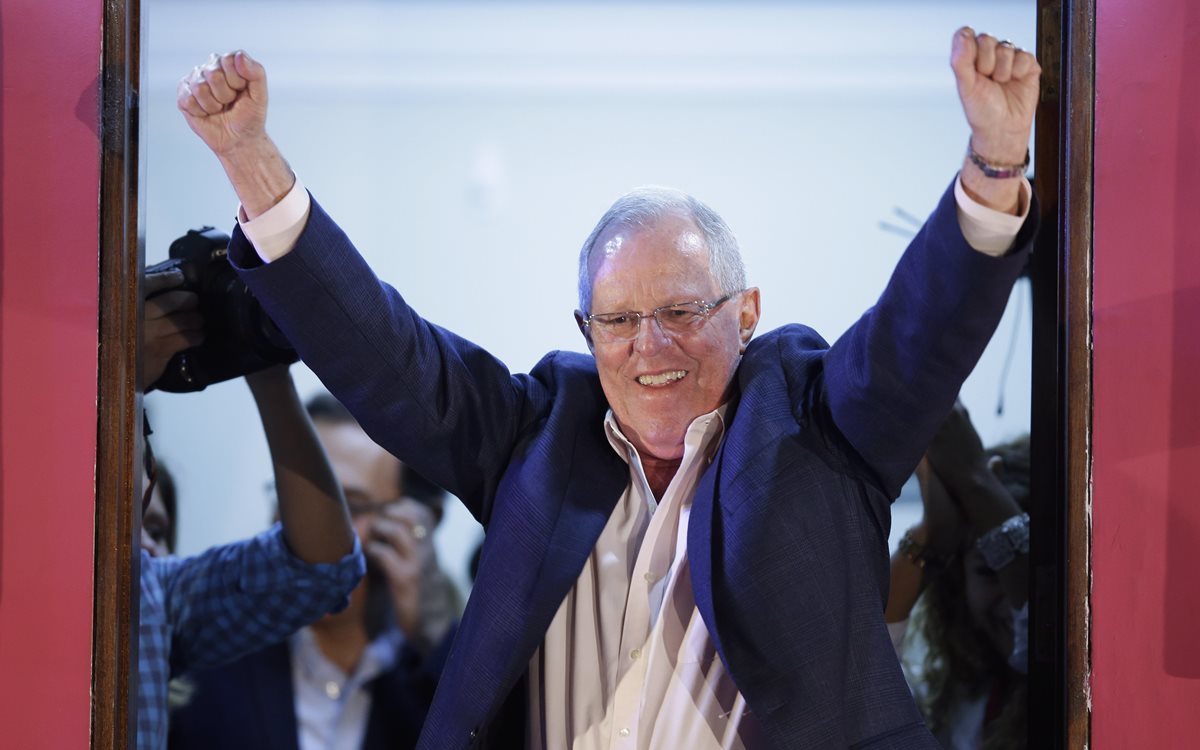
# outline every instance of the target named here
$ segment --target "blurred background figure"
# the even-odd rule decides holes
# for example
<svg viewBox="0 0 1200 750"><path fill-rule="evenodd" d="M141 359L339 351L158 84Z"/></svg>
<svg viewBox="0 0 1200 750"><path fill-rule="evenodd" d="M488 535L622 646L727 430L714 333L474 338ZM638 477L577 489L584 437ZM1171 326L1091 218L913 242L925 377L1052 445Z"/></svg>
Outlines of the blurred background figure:
<svg viewBox="0 0 1200 750"><path fill-rule="evenodd" d="M344 606L364 572L364 561L342 495L285 366L271 368L246 376L268 439L282 520L263 533L182 558L170 555L174 540L174 481L161 484L147 435L146 496L144 500L139 607L137 742L138 750L158 750L166 745L168 680L188 670L225 663L281 639L306 624ZM175 353L196 345L204 335L197 294L178 289L184 276L178 270L147 274L141 356L144 382L155 383Z"/></svg>
<svg viewBox="0 0 1200 750"><path fill-rule="evenodd" d="M310 625L287 639L225 666L188 675L173 690L169 746L176 750L199 748L295 750L411 747L415 744L452 639L461 604L460 595L439 566L431 537L442 516L445 493L372 442L341 404L325 393L310 400L306 407L336 473L368 560L367 575L351 596L350 606Z"/></svg>
<svg viewBox="0 0 1200 750"><path fill-rule="evenodd" d="M985 449L960 402L939 430L917 472L924 509L923 519L906 533L891 561L891 585L886 617L898 655L928 725L943 746L953 750L1005 750L1026 747L1026 688L1028 609L1028 555L1029 437Z"/></svg>
<svg viewBox="0 0 1200 750"><path fill-rule="evenodd" d="M156 478L143 513L141 541L141 548L154 557L166 557L174 552L176 541L175 523L176 513L176 491L174 479L164 462L156 462Z"/></svg>

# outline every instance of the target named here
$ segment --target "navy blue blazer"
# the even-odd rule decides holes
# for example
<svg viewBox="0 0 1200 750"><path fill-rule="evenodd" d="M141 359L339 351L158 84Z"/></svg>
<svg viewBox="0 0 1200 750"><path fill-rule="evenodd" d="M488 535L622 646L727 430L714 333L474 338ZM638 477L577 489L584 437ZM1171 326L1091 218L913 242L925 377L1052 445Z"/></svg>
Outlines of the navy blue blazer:
<svg viewBox="0 0 1200 750"><path fill-rule="evenodd" d="M188 673L172 691L167 747L172 750L299 750L290 650L286 640L225 665ZM396 664L366 685L373 695L361 750L402 750L415 747L451 640L448 636L442 646L423 659L411 649L403 648Z"/></svg>
<svg viewBox="0 0 1200 750"><path fill-rule="evenodd" d="M937 748L916 710L882 620L887 593L890 507L999 322L1036 224L1027 220L1014 253L995 259L970 249L960 231L950 189L901 259L878 303L830 347L813 330L794 324L754 338L739 367L724 440L696 490L687 540L695 600L721 658L773 747ZM250 287L326 386L348 406L375 441L463 500L487 530L477 580L424 728L419 748L523 747L526 717L524 680L530 660L629 480L628 468L609 447L602 428L607 405L590 355L552 351L527 374L513 374L487 351L419 317L393 288L378 280L341 231L316 202L296 249L276 262L263 266L240 230L234 233L229 255Z"/></svg>

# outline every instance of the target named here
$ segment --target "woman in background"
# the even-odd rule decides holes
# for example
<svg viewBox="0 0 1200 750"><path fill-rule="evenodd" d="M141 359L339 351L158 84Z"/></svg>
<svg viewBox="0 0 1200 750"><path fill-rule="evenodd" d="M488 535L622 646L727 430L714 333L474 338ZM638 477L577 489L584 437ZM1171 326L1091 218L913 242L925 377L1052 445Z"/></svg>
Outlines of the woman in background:
<svg viewBox="0 0 1200 750"><path fill-rule="evenodd" d="M1028 437L985 450L962 405L957 404L931 444L917 472L924 506L924 518L905 534L891 563L891 586L886 615L893 640L918 703L932 732L948 750L987 750L1026 747L1026 691L1028 599L1028 534L1029 460Z"/></svg>

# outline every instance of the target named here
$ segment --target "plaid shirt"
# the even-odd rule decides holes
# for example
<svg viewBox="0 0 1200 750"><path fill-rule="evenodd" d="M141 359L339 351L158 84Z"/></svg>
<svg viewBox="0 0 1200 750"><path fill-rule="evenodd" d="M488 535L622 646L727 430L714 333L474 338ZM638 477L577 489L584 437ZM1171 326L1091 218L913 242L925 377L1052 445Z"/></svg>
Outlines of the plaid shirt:
<svg viewBox="0 0 1200 750"><path fill-rule="evenodd" d="M142 551L139 646L137 737L137 750L161 750L166 742L168 679L187 670L224 663L284 639L299 628L347 605L348 597L364 573L365 564L357 537L353 551L337 563L307 564L289 553L279 524L248 540L212 548L194 557L155 558Z"/></svg>

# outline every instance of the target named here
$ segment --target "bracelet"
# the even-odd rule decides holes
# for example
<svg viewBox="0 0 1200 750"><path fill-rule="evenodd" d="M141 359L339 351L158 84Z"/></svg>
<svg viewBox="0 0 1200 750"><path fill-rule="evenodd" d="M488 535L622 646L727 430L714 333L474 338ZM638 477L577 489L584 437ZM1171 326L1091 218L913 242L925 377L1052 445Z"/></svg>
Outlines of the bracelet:
<svg viewBox="0 0 1200 750"><path fill-rule="evenodd" d="M929 551L927 547L916 541L910 528L901 538L898 544L898 551L914 565L919 568L924 569L927 565L932 569L942 570L951 562L952 555L937 554Z"/></svg>
<svg viewBox="0 0 1200 750"><path fill-rule="evenodd" d="M1027 555L1029 550L1029 516L1027 512L1011 517L998 526L988 531L976 540L976 547L983 557L986 564L992 571L999 571L1012 562L1018 554Z"/></svg>
<svg viewBox="0 0 1200 750"><path fill-rule="evenodd" d="M974 150L972 142L969 138L968 147L968 158L986 177L996 179L1005 179L1024 176L1030 163L1030 153L1027 147L1023 164L1014 165L994 165L989 163L979 154Z"/></svg>

